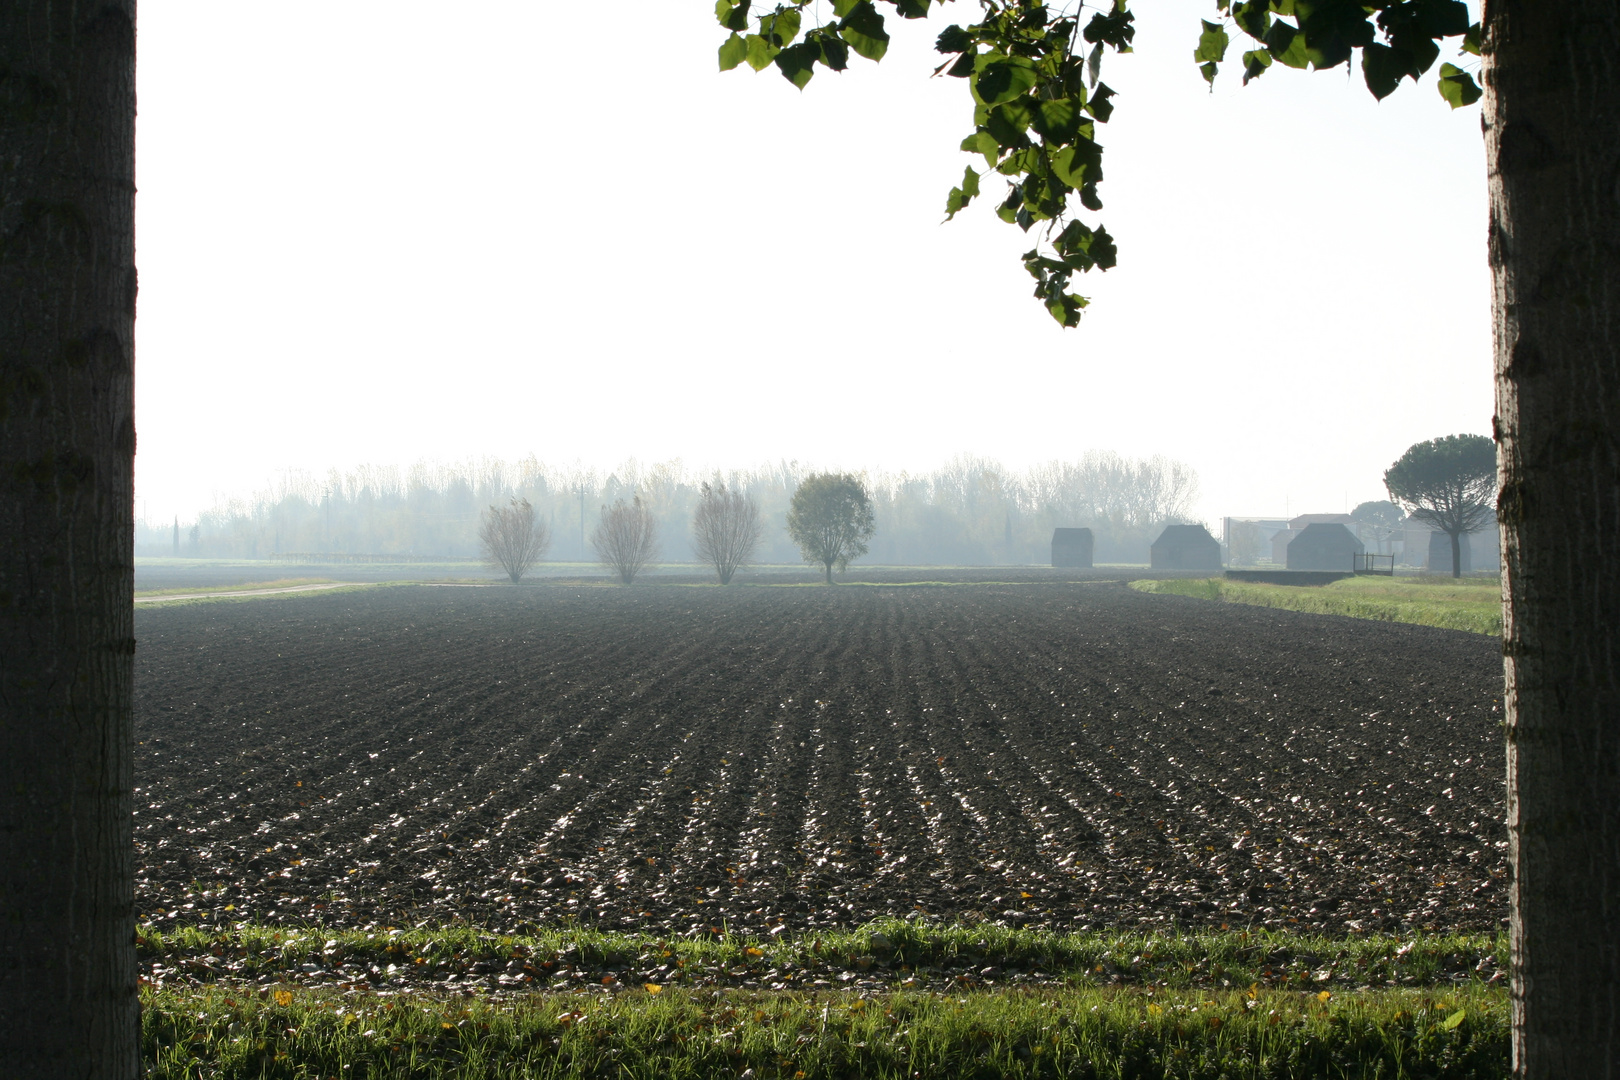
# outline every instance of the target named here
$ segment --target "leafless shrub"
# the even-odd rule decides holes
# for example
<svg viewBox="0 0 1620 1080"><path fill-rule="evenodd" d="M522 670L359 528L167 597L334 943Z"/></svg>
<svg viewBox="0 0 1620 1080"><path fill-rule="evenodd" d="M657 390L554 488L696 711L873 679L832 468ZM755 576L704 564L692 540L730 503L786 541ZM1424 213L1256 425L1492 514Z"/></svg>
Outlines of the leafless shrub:
<svg viewBox="0 0 1620 1080"><path fill-rule="evenodd" d="M763 526L757 502L752 496L720 484L714 487L705 481L693 518L692 528L694 550L700 559L713 565L722 586L729 583L737 569L748 561L762 538Z"/></svg>
<svg viewBox="0 0 1620 1080"><path fill-rule="evenodd" d="M623 584L630 585L641 571L658 556L656 519L638 495L629 505L622 498L609 507L604 507L598 524L592 536L592 544L600 562L618 575Z"/></svg>
<svg viewBox="0 0 1620 1080"><path fill-rule="evenodd" d="M491 506L484 514L480 526L479 535L485 560L492 566L505 571L513 583L519 582L523 575L542 557L550 542L549 530L545 522L537 518L533 507L527 500L514 497L508 507Z"/></svg>

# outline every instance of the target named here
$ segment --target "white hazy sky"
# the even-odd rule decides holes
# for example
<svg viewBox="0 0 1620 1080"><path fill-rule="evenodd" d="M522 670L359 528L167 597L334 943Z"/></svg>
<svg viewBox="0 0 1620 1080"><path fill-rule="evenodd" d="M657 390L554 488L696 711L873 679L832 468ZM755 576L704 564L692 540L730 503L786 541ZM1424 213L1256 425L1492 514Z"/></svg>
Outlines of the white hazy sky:
<svg viewBox="0 0 1620 1080"><path fill-rule="evenodd" d="M1201 473L1203 516L1329 511L1382 495L1381 472L1413 441L1462 431L1488 433L1492 408L1484 160L1477 109L1451 113L1427 80L1376 104L1355 74L1275 71L1243 89L1233 62L1210 95L1189 57L1212 0L1139 0L1137 53L1104 61L1118 108L1099 136L1106 149L1102 220L1120 243L1119 267L1079 280L1093 302L1079 329L1063 331L1037 306L1017 256L1031 241L993 216L989 197L942 225L944 196L972 159L955 146L971 129L971 103L961 81L929 77L940 18L898 25L885 62L817 76L802 94L773 71L716 73L717 29L709 0L419 2L160 0L142 5L139 31L137 512L153 520L192 516L220 496L250 494L282 470L494 455L611 466L627 457L733 467L786 458L828 466L923 470L965 451L1020 466L1095 449L1183 458Z"/></svg>

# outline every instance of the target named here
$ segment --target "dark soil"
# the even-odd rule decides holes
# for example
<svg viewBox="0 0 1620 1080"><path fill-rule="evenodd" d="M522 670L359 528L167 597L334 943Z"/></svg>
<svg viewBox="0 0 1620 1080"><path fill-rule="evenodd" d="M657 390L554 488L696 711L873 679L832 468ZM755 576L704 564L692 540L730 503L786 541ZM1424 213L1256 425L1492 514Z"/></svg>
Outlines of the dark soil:
<svg viewBox="0 0 1620 1080"><path fill-rule="evenodd" d="M1498 642L1480 635L1135 593L1114 582L851 588L395 588L139 610L136 690L138 912L160 925L239 920L378 926L461 921L501 930L574 922L619 930L792 932L910 914L1060 928L1220 924L1333 931L1408 928L1496 930L1507 914Z"/></svg>

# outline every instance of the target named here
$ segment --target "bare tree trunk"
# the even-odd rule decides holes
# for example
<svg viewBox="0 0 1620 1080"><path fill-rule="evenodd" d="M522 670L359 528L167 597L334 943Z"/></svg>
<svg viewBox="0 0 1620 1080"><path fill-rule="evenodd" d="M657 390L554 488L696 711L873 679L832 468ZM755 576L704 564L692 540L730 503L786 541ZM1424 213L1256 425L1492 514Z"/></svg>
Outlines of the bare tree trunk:
<svg viewBox="0 0 1620 1080"><path fill-rule="evenodd" d="M1486 0L1485 129L1490 179L1490 226L1504 578L1509 841L1512 863L1514 1075L1536 1079L1620 1077L1620 670L1615 619L1620 607L1620 185L1620 5L1594 0Z"/></svg>
<svg viewBox="0 0 1620 1080"><path fill-rule="evenodd" d="M1452 577L1461 578L1461 533L1451 532L1449 536L1452 564Z"/></svg>
<svg viewBox="0 0 1620 1080"><path fill-rule="evenodd" d="M0 834L0 1072L15 1078L133 1078L140 1074L133 901L132 760L133 323L136 285L133 254L134 2L130 1L8 0L0 5L0 462Z"/></svg>

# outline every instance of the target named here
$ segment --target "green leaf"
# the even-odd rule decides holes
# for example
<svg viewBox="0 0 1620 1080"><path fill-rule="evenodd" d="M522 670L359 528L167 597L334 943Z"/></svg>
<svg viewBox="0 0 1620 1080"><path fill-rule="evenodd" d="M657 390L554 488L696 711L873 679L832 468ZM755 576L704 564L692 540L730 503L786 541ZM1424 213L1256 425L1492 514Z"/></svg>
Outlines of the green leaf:
<svg viewBox="0 0 1620 1080"><path fill-rule="evenodd" d="M1040 157L1039 152L1032 146L1025 146L1011 153L996 166L996 171L1006 176L1017 176L1030 173L1038 168ZM1025 198L1034 201L1031 193L1026 191Z"/></svg>
<svg viewBox="0 0 1620 1080"><path fill-rule="evenodd" d="M781 49L774 58L774 62L784 76L800 90L811 80L815 62L821 58L821 50L815 45L809 42L803 42Z"/></svg>
<svg viewBox="0 0 1620 1080"><path fill-rule="evenodd" d="M1447 1031L1452 1031L1462 1024L1466 1017L1466 1009L1460 1009L1449 1015L1445 1021L1440 1025L1441 1029Z"/></svg>
<svg viewBox="0 0 1620 1080"><path fill-rule="evenodd" d="M1362 66L1366 85L1376 99L1382 100L1395 90L1404 76L1408 74L1410 61L1408 57L1385 45L1373 43L1366 46L1363 51Z"/></svg>
<svg viewBox="0 0 1620 1080"><path fill-rule="evenodd" d="M973 49L975 44L974 38L965 30L961 26L953 24L945 28L937 37L935 47L936 51L943 54L966 52Z"/></svg>
<svg viewBox="0 0 1620 1080"><path fill-rule="evenodd" d="M996 138L987 131L980 130L964 139L960 146L961 151L981 154L985 159L989 167L994 168L1000 159L1002 150L1001 145Z"/></svg>
<svg viewBox="0 0 1620 1080"><path fill-rule="evenodd" d="M1462 44L1462 52L1478 56L1481 55L1482 41L1482 27L1480 23L1474 23L1469 27L1464 36Z"/></svg>
<svg viewBox="0 0 1620 1080"><path fill-rule="evenodd" d="M745 39L747 50L746 61L756 72L762 70L771 64L775 56L780 50L760 35L750 34Z"/></svg>
<svg viewBox="0 0 1620 1080"><path fill-rule="evenodd" d="M992 109L986 114L985 127L1002 148L1010 149L1021 148L1029 145L1029 140L1025 134L1032 120L1031 110L1021 101L1010 101Z"/></svg>
<svg viewBox="0 0 1620 1080"><path fill-rule="evenodd" d="M1114 240L1100 224L1095 231L1091 244L1090 250L1098 268L1105 271L1117 265L1117 246Z"/></svg>
<svg viewBox="0 0 1620 1080"><path fill-rule="evenodd" d="M760 33L772 44L780 48L788 46L797 36L801 26L801 13L795 9L786 9L760 19Z"/></svg>
<svg viewBox="0 0 1620 1080"><path fill-rule="evenodd" d="M925 18L928 14L930 0L893 0L898 11L904 18L911 19Z"/></svg>
<svg viewBox="0 0 1620 1080"><path fill-rule="evenodd" d="M964 78L973 74L977 63L977 56L975 52L969 51L963 53L949 68L946 73L952 77Z"/></svg>
<svg viewBox="0 0 1620 1080"><path fill-rule="evenodd" d="M847 69L849 49L845 42L827 31L823 30L815 33L814 39L819 46L821 62L831 70L840 72Z"/></svg>
<svg viewBox="0 0 1620 1080"><path fill-rule="evenodd" d="M1093 43L1106 43L1113 46L1117 52L1126 53L1131 51L1131 42L1134 37L1134 17L1123 5L1122 0L1116 0L1112 11L1106 15L1099 13L1089 21L1083 33L1084 40Z"/></svg>
<svg viewBox="0 0 1620 1080"><path fill-rule="evenodd" d="M1107 123L1114 108L1110 99L1118 95L1106 84L1100 84L1096 89L1087 106L1087 111L1100 123Z"/></svg>
<svg viewBox="0 0 1620 1080"><path fill-rule="evenodd" d="M1100 64L1104 47L1100 41L1092 49L1086 62L1089 84L1094 89L1098 82L1100 71Z"/></svg>
<svg viewBox="0 0 1620 1080"><path fill-rule="evenodd" d="M978 175L970 168L965 169L963 182L961 187L952 189L948 196L946 208L947 220L953 219L955 213L968 205L972 199L980 194L979 179Z"/></svg>
<svg viewBox="0 0 1620 1080"><path fill-rule="evenodd" d="M748 51L748 44L734 31L722 44L719 49L719 69L726 72L736 67L746 59Z"/></svg>
<svg viewBox="0 0 1620 1080"><path fill-rule="evenodd" d="M1463 0L1422 0L1420 7L1421 14L1419 20L1426 34L1431 37L1447 37L1465 35L1471 30L1467 5Z"/></svg>
<svg viewBox="0 0 1620 1080"><path fill-rule="evenodd" d="M1243 82L1245 86L1250 80L1264 73L1272 65L1272 57L1269 51L1264 49L1245 52L1243 56L1244 72Z"/></svg>
<svg viewBox="0 0 1620 1080"><path fill-rule="evenodd" d="M1072 141L1078 131L1082 113L1076 101L1067 97L1039 102L1034 111L1032 126L1049 144L1063 144Z"/></svg>
<svg viewBox="0 0 1620 1080"><path fill-rule="evenodd" d="M1294 25L1279 20L1273 23L1265 38L1265 42L1273 59L1291 68L1302 69L1308 67L1312 60L1312 53L1306 46L1305 38Z"/></svg>
<svg viewBox="0 0 1620 1080"><path fill-rule="evenodd" d="M993 60L983 66L973 81L975 96L984 104L994 106L1021 97L1034 87L1038 78L1037 73L1029 61L1021 57Z"/></svg>
<svg viewBox="0 0 1620 1080"><path fill-rule="evenodd" d="M1053 171L1060 180L1077 190L1101 180L1101 162L1102 148L1096 143L1088 139L1078 139L1071 145L1063 148L1049 156Z"/></svg>
<svg viewBox="0 0 1620 1080"><path fill-rule="evenodd" d="M1212 61L1200 66L1200 72L1206 81L1212 88L1213 82L1218 72L1218 64Z"/></svg>
<svg viewBox="0 0 1620 1080"><path fill-rule="evenodd" d="M722 26L735 32L746 30L748 26L748 15L752 0L717 0L715 11L717 19Z"/></svg>
<svg viewBox="0 0 1620 1080"><path fill-rule="evenodd" d="M874 61L881 60L887 49L890 38L884 28L883 18L869 0L859 0L844 17L839 28L839 35L861 56Z"/></svg>
<svg viewBox="0 0 1620 1080"><path fill-rule="evenodd" d="M1474 104L1481 98L1483 91L1475 82L1471 74L1449 63L1443 63L1441 67L1438 88L1440 95L1455 109Z"/></svg>
<svg viewBox="0 0 1620 1080"><path fill-rule="evenodd" d="M1257 40L1262 40L1271 25L1270 6L1268 0L1249 0L1235 4L1231 9L1234 21L1242 31Z"/></svg>
<svg viewBox="0 0 1620 1080"><path fill-rule="evenodd" d="M840 19L846 17L854 8L858 6L861 0L833 0L832 6L834 15Z"/></svg>
<svg viewBox="0 0 1620 1080"><path fill-rule="evenodd" d="M1195 61L1217 63L1224 60L1226 50L1231 40L1223 25L1201 20L1203 29L1194 56ZM1213 73L1205 75L1208 80L1213 81Z"/></svg>

